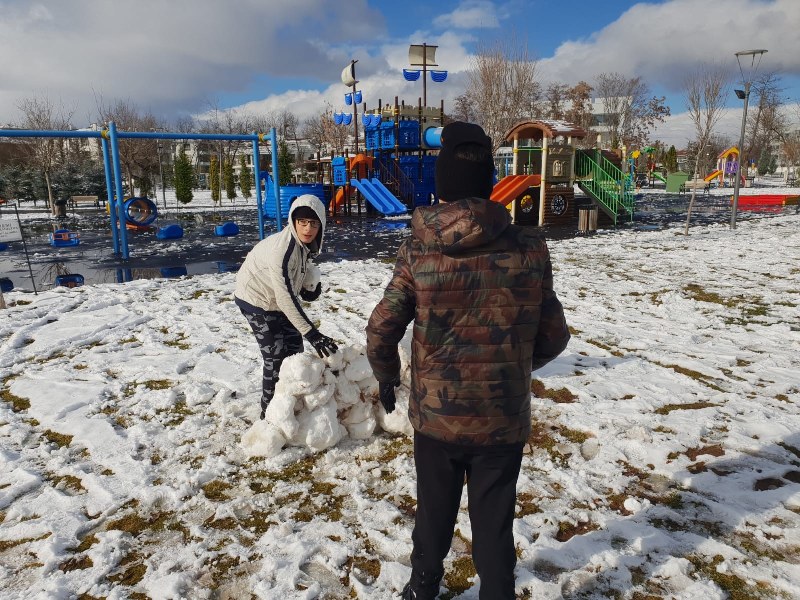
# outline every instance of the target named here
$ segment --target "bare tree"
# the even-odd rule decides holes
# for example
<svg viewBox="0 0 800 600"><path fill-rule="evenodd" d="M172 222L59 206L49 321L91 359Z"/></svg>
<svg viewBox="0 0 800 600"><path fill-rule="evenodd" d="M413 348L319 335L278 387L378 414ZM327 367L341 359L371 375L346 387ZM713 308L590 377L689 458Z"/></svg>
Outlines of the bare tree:
<svg viewBox="0 0 800 600"><path fill-rule="evenodd" d="M788 124L785 115L781 109L783 104L782 100L785 90L780 84L780 76L775 72L767 72L757 78L752 87L751 95L758 95L758 101L749 115L746 130L746 141L742 150L744 157L758 158L765 149L769 150L772 140L780 136L785 131Z"/></svg>
<svg viewBox="0 0 800 600"><path fill-rule="evenodd" d="M591 102L593 87L584 81L580 81L574 86L568 89L567 96L568 108L565 114L566 120L583 129L588 132L592 130L594 117L592 113L592 106ZM591 147L595 144L590 135L582 140L575 140L576 144Z"/></svg>
<svg viewBox="0 0 800 600"><path fill-rule="evenodd" d="M624 145L629 147L644 146L648 139L649 133L656 123L661 122L670 114L670 110L664 103L665 97L649 97L649 89L645 82L639 77L628 78L618 73L604 73L598 76L596 88L597 95L601 100L606 119L604 124L608 126L611 139L611 148L618 148Z"/></svg>
<svg viewBox="0 0 800 600"><path fill-rule="evenodd" d="M136 181L139 180L141 187L146 189L155 179L159 171L158 154L158 144L156 139L120 139L118 143L120 162L128 187L129 194L134 194ZM136 105L129 100L117 100L114 104L105 105L100 97L97 108L101 121L106 122L113 121L118 129L126 131L152 132L163 128L163 123L151 113L141 113Z"/></svg>
<svg viewBox="0 0 800 600"><path fill-rule="evenodd" d="M554 82L548 85L544 94L545 107L544 116L549 119L562 120L566 119L566 113L569 107L569 93L570 89L568 85Z"/></svg>
<svg viewBox="0 0 800 600"><path fill-rule="evenodd" d="M67 130L73 128L71 121L74 110L67 111L63 105L55 106L47 96L24 98L18 106L24 117L22 127L33 130ZM31 156L31 164L43 174L47 191L47 206L54 212L55 208L51 178L53 171L63 157L64 144L62 139L54 138L30 138L25 140L24 144Z"/></svg>
<svg viewBox="0 0 800 600"><path fill-rule="evenodd" d="M492 139L493 153L502 144L504 135L514 124L532 115L540 93L540 86L536 79L536 62L529 54L526 43L520 43L512 36L488 46L480 47L468 71L468 82L465 95L476 112L476 120Z"/></svg>
<svg viewBox="0 0 800 600"><path fill-rule="evenodd" d="M687 112L695 128L697 140L693 180L697 179L701 160L711 140L713 131L724 111L724 100L727 95L729 79L724 70L717 66L705 65L697 68L694 72L687 76L684 82L684 90ZM687 213L687 217L684 234L688 235L692 210L696 196L696 187L693 185Z"/></svg>
<svg viewBox="0 0 800 600"><path fill-rule="evenodd" d="M470 97L465 93L455 98L453 105L452 116L452 120L474 123L477 119L477 112Z"/></svg>
<svg viewBox="0 0 800 600"><path fill-rule="evenodd" d="M303 124L302 129L302 135L316 150L320 154L324 152L326 144L324 124L322 122L322 116L309 117Z"/></svg>

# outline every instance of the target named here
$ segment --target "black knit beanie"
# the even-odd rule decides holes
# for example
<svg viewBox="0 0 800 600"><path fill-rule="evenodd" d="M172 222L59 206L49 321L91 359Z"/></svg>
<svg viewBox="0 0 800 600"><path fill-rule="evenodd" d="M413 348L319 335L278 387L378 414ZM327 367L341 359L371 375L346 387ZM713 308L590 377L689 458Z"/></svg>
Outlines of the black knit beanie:
<svg viewBox="0 0 800 600"><path fill-rule="evenodd" d="M311 219L319 221L319 216L314 209L308 206L299 206L291 212L293 222L299 219Z"/></svg>
<svg viewBox="0 0 800 600"><path fill-rule="evenodd" d="M444 201L451 202L469 197L489 198L492 190L494 167L491 149L491 140L479 125L463 122L453 122L444 127L441 134L441 149L436 162L435 179L436 197Z"/></svg>

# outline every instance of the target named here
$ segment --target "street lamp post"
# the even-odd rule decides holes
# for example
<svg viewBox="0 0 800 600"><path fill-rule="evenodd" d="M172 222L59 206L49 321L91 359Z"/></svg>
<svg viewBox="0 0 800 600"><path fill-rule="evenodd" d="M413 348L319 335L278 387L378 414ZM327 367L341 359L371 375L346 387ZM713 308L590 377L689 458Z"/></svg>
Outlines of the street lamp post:
<svg viewBox="0 0 800 600"><path fill-rule="evenodd" d="M744 85L744 90L735 90L737 98L744 100L743 113L740 136L739 147L739 155L734 184L734 193L732 201L732 208L730 222L731 229L736 229L736 220L738 205L742 166L744 159L744 143L749 96L751 88L752 78L756 71L763 56L767 51L766 49L756 49L752 50L740 51L735 53ZM746 76L741 63L741 57L751 57L751 65Z"/></svg>

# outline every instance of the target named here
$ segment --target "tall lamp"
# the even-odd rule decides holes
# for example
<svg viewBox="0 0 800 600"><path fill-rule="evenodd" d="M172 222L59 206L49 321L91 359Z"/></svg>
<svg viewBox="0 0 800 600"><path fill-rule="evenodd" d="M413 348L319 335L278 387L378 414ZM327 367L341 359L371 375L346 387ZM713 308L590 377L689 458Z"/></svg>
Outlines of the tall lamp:
<svg viewBox="0 0 800 600"><path fill-rule="evenodd" d="M739 157L734 184L734 193L732 203L732 208L730 222L730 228L735 230L740 186L742 164L744 160L744 143L748 105L752 79L760 64L761 59L767 51L766 49L756 49L741 51L735 53L744 85L744 90L736 89L735 93L738 99L744 100L743 113L740 136L739 147ZM742 65L742 57L750 57L751 63L746 75Z"/></svg>

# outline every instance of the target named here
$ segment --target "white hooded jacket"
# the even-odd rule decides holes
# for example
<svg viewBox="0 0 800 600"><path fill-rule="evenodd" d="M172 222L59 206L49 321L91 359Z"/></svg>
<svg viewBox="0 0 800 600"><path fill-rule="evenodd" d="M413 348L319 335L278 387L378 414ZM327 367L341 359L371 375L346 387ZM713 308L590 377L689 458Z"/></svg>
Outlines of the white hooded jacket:
<svg viewBox="0 0 800 600"><path fill-rule="evenodd" d="M302 308L299 292L304 287L313 291L319 281L319 271L311 261L321 250L326 222L325 207L315 195L301 195L293 201L290 207L287 226L281 231L269 236L255 245L247 255L236 276L235 297L257 309L282 312L303 336L315 327ZM295 229L292 214L300 205L313 208L322 224L314 241L308 247L301 242Z"/></svg>

